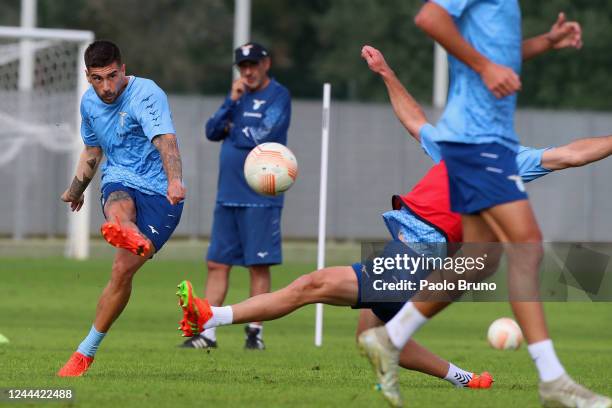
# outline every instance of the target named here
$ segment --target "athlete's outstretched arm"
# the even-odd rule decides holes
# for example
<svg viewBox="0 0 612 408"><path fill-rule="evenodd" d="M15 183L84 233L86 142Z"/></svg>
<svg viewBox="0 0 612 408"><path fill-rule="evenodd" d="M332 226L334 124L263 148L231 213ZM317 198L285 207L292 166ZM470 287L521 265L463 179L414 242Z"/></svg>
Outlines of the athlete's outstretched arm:
<svg viewBox="0 0 612 408"><path fill-rule="evenodd" d="M163 165L168 181L167 199L171 204L176 205L185 198L185 189L182 183L182 162L177 143L176 136L173 134L163 134L155 137L152 142L159 152L162 159Z"/></svg>
<svg viewBox="0 0 612 408"><path fill-rule="evenodd" d="M612 136L604 136L600 137L594 137L579 139L568 144L547 150L542 154L541 166L550 170L559 170L574 167L579 167L605 158L612 155Z"/></svg>
<svg viewBox="0 0 612 408"><path fill-rule="evenodd" d="M494 63L480 53L463 38L450 14L438 4L428 1L420 10L415 19L415 24L422 30L439 43L451 54L467 65L480 75L487 88L498 98L510 95L520 90L521 86L520 78L511 68Z"/></svg>
<svg viewBox="0 0 612 408"><path fill-rule="evenodd" d="M523 41L522 48L522 56L523 60L527 60L553 49L571 48L580 49L582 46L582 36L581 27L579 23L572 21L567 21L565 15L562 11L558 16L557 21L554 23L549 32L543 34Z"/></svg>
<svg viewBox="0 0 612 408"><path fill-rule="evenodd" d="M366 61L370 69L381 76L386 86L389 97L395 113L399 120L413 137L418 141L420 141L419 131L422 126L427 123L427 119L421 107L401 83L393 71L386 62L382 53L376 48L366 45L362 48L361 55Z"/></svg>
<svg viewBox="0 0 612 408"><path fill-rule="evenodd" d="M88 146L86 145L81 153L77 167L75 176L69 188L62 194L61 199L63 201L69 203L72 211L79 211L84 203L84 198L83 194L93 178L103 157L103 152L101 147L97 146Z"/></svg>

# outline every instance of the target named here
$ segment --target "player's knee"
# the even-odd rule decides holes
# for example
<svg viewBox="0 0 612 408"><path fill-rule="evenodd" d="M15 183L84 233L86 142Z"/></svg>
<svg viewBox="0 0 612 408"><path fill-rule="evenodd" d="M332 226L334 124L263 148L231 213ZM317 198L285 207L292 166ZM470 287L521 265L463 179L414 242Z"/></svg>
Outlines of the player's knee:
<svg viewBox="0 0 612 408"><path fill-rule="evenodd" d="M256 279L269 279L270 277L270 267L267 265L258 265L256 266L251 266L250 265L249 270L251 277L252 277Z"/></svg>
<svg viewBox="0 0 612 408"><path fill-rule="evenodd" d="M208 259L206 263L208 269L214 269L212 270L221 269L219 268L227 267L227 265L213 261L209 260Z"/></svg>
<svg viewBox="0 0 612 408"><path fill-rule="evenodd" d="M514 235L510 241L523 244L537 244L542 242L543 238L542 234L538 226L536 225L530 228L526 228L518 232L515 237Z"/></svg>
<svg viewBox="0 0 612 408"><path fill-rule="evenodd" d="M541 242L530 242L532 243L510 244L507 248L507 254L511 263L516 266L512 269L513 273L524 274L531 274L539 272L539 266L544 255L544 249Z"/></svg>
<svg viewBox="0 0 612 408"><path fill-rule="evenodd" d="M133 267L126 263L121 261L117 261L113 264L111 281L113 285L121 287L130 286L132 282L133 277L138 269L137 267Z"/></svg>
<svg viewBox="0 0 612 408"><path fill-rule="evenodd" d="M228 265L223 264L211 261L207 261L207 271L209 276L214 275L218 277L220 276L227 275L229 272L231 267Z"/></svg>

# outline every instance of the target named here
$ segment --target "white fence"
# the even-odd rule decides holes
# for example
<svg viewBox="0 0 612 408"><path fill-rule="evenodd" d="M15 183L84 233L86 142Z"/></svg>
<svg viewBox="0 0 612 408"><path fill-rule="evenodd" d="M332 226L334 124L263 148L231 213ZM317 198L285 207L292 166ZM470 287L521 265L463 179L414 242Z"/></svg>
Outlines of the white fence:
<svg viewBox="0 0 612 408"><path fill-rule="evenodd" d="M391 195L411 188L427 170L431 162L397 122L389 105L332 102L329 162L328 238L344 239L382 238L387 235L379 214L389 208ZM612 173L612 158L584 168L569 170L547 176L527 186L546 240L563 241L568 240L612 241L612 186L609 178ZM15 233L16 214L26 215L18 224L24 236L62 236L66 233L67 215L64 204L59 201L59 195L67 186L73 169L69 154L48 151L38 145L22 150L12 162L0 168L0 235L11 236ZM176 235L191 237L205 237L209 234L216 191L219 144L206 141L203 131L203 124L221 103L222 97L172 96L170 100L182 152L188 195L182 221ZM287 194L283 218L284 237L315 239L317 232L320 156L321 103L313 101L295 101L288 143L298 158L300 173L297 183ZM523 144L542 147L563 144L578 137L612 134L612 115L606 113L564 112L524 110L517 114L517 131L521 134ZM92 231L96 235L102 219L98 203L92 209ZM25 184L25 199L19 203L14 199L18 180ZM99 188L96 180L92 196L97 201Z"/></svg>

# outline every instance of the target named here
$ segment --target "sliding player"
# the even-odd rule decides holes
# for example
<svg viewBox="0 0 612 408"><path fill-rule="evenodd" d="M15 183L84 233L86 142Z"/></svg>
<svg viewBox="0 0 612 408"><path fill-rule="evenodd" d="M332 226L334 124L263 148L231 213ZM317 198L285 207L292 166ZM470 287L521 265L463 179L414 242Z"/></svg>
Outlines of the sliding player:
<svg viewBox="0 0 612 408"><path fill-rule="evenodd" d="M401 303L382 302L375 304L365 304L361 302L362 269L360 264L325 268L300 277L286 287L271 293L259 295L237 304L223 307L210 306L206 300L195 298L190 282L180 283L178 293L184 316L180 326L185 336L191 336L211 327L230 324L237 324L254 319L265 321L280 318L307 304L322 303L339 306L372 307L361 311L357 334L371 327L378 326L391 319L401 307ZM392 105L397 116L412 136L423 145L424 149L437 163L409 193L394 201L394 210L383 215L394 238L416 243L445 242L460 242L462 237L460 215L451 212L449 204L449 190L444 162L439 162L439 152L427 132L436 130L429 124L421 108L402 85L387 65L379 52L371 47L364 47L363 55L372 70L380 74L385 71L385 81ZM604 158L612 154L612 136L582 139L561 147L549 149L522 148L518 156L519 172L527 183L552 171L581 166ZM479 376L461 369L437 356L411 339L400 353L400 366L448 380L458 387L489 388L492 378L487 373Z"/></svg>
<svg viewBox="0 0 612 408"><path fill-rule="evenodd" d="M182 164L166 94L151 80L126 75L119 48L110 41L95 41L86 48L84 57L88 80L91 85L81 99L81 133L85 146L80 158L72 185L63 193L61 199L69 204L73 211L79 211L83 204L83 193L89 184L105 154L107 158L102 171L102 209L107 221L102 227L102 234L109 243L117 248L110 279L99 300L94 321L89 333L57 375L61 377L81 376L87 371L101 342L129 301L133 276L146 261L165 244L178 224L182 213L185 190L182 183Z"/></svg>
<svg viewBox="0 0 612 408"><path fill-rule="evenodd" d="M447 106L432 138L438 145L448 171L451 209L461 214L464 233L463 242L473 243L502 242L508 257L508 268L511 300L526 295L531 301L511 301L512 309L526 337L529 352L540 376L539 396L543 405L569 407L612 407L612 400L597 395L577 384L567 375L556 354L548 332L538 289L538 272L543 253L541 233L519 176L517 166L518 138L514 130L514 114L516 106L516 93L521 87L519 75L522 61L552 49L581 46L581 33L579 24L567 22L562 12L550 32L523 42L521 36L521 11L517 0L433 0L426 3L415 18L416 24L449 51L451 79ZM402 406L397 379L397 369L400 350L417 330L446 306L449 302L407 302L400 312L382 328L373 329L362 334L358 342L376 370L383 394L393 406Z"/></svg>

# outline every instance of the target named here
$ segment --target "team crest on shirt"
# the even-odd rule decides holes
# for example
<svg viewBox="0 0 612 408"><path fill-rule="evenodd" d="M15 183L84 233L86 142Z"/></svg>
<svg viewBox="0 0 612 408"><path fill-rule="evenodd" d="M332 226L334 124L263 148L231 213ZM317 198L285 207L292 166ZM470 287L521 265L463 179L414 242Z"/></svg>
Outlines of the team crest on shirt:
<svg viewBox="0 0 612 408"><path fill-rule="evenodd" d="M263 100L253 99L253 110L259 110L259 109L262 105L266 103L266 100Z"/></svg>
<svg viewBox="0 0 612 408"><path fill-rule="evenodd" d="M120 120L120 125L123 129L125 122L125 117L127 114L127 112L119 112Z"/></svg>

